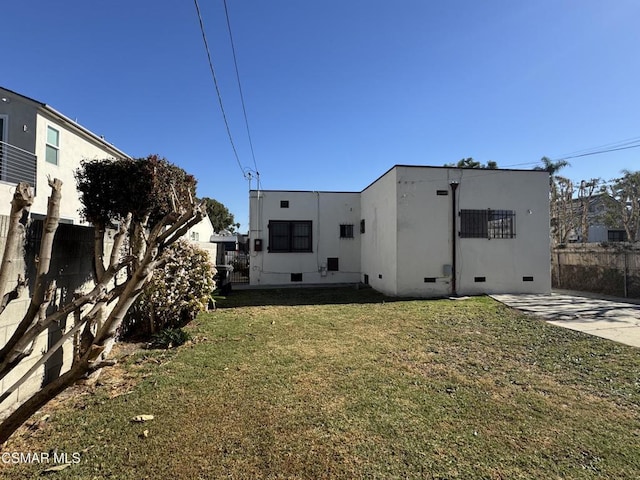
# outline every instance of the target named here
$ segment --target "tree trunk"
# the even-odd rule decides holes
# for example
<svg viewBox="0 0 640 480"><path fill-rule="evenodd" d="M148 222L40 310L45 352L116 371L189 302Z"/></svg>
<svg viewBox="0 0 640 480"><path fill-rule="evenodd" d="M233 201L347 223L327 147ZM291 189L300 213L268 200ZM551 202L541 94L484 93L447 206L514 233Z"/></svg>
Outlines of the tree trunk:
<svg viewBox="0 0 640 480"><path fill-rule="evenodd" d="M10 275L14 274L13 268L13 264L17 250L24 228L20 222L26 209L30 207L33 202L33 194L30 186L25 183L20 183L16 188L12 202L7 235L2 262L0 266L0 299L2 302L0 309L1 314L8 303L8 299L4 297L8 294L6 290Z"/></svg>

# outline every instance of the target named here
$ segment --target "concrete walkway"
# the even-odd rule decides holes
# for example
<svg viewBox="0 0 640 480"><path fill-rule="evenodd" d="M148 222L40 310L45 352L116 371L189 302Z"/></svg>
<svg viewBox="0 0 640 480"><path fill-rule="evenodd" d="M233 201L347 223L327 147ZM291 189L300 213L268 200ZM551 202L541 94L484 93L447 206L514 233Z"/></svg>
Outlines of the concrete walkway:
<svg viewBox="0 0 640 480"><path fill-rule="evenodd" d="M554 291L551 295L533 294L505 294L491 295L491 297L504 304L522 311L540 316L546 319L549 323L594 335L632 346L640 347L640 307L637 300L618 299L612 297L596 296L582 292Z"/></svg>

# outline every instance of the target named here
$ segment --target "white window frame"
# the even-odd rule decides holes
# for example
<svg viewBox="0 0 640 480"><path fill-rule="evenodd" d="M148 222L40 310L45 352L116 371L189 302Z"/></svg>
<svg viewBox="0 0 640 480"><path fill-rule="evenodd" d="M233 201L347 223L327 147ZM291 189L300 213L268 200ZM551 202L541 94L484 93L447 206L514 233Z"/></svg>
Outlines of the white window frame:
<svg viewBox="0 0 640 480"><path fill-rule="evenodd" d="M8 143L8 122L9 116L6 114L0 114L0 117L3 121L3 127L2 132L0 132L2 135L1 141L5 142L3 143Z"/></svg>
<svg viewBox="0 0 640 480"><path fill-rule="evenodd" d="M47 125L46 135L45 142L45 162L49 164L58 166L60 163L60 142L61 134L60 129L54 127L50 125ZM53 131L57 132L58 136L58 145L51 144L48 142L49 138L49 129L53 130ZM56 150L56 162L54 163L49 161L47 157L47 147L50 147Z"/></svg>

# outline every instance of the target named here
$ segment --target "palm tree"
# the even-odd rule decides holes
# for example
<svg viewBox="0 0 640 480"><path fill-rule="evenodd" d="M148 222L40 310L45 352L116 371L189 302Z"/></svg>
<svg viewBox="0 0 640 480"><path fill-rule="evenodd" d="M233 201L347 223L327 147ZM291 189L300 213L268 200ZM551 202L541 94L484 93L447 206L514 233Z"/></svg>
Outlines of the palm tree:
<svg viewBox="0 0 640 480"><path fill-rule="evenodd" d="M556 172L567 166L570 166L570 163L566 160L561 159L556 161L554 161L547 157L543 156L540 161L544 166L536 166L533 170L540 171L546 171L551 175L549 176L554 176Z"/></svg>

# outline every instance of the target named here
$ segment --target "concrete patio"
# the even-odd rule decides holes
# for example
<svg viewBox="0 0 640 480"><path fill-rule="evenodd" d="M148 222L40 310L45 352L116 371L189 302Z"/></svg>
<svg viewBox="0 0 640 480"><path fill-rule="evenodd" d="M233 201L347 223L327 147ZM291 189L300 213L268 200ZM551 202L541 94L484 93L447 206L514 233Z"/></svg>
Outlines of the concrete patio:
<svg viewBox="0 0 640 480"><path fill-rule="evenodd" d="M522 311L542 317L551 324L583 332L635 347L640 347L640 307L638 300L598 296L581 292L555 291L551 294L546 295L538 294L505 294L491 295L491 297L504 304Z"/></svg>

